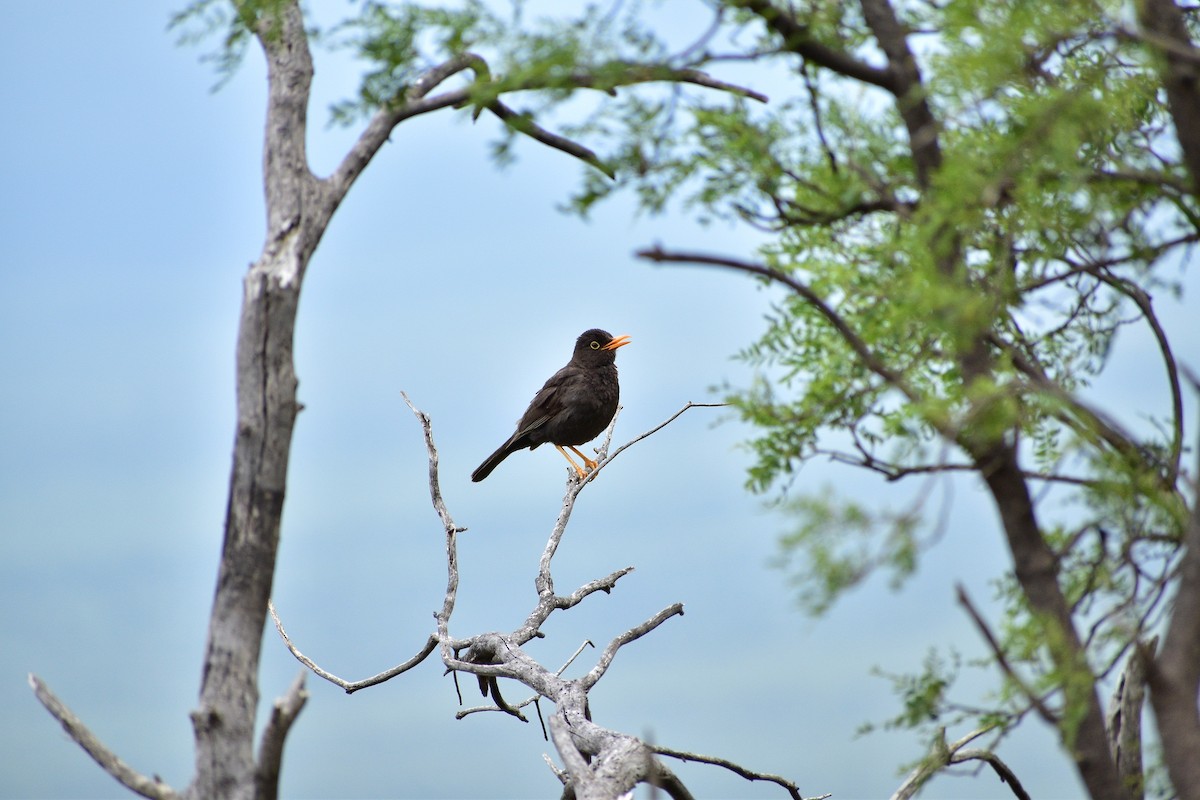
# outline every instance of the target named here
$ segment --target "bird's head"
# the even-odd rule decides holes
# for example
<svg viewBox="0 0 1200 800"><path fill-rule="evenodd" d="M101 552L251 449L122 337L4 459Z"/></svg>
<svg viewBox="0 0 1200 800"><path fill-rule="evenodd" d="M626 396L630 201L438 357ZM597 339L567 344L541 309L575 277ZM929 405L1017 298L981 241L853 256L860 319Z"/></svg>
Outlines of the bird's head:
<svg viewBox="0 0 1200 800"><path fill-rule="evenodd" d="M572 358L590 363L612 363L615 359L615 350L631 342L631 337L627 335L622 335L615 337L601 329L591 329L578 336Z"/></svg>

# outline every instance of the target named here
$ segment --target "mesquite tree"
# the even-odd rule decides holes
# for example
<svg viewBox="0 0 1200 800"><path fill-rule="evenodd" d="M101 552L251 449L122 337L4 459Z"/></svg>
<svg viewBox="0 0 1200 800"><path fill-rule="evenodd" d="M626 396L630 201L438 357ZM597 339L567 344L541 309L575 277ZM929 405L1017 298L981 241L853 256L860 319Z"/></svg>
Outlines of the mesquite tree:
<svg viewBox="0 0 1200 800"><path fill-rule="evenodd" d="M766 334L743 354L764 369L762 382L730 398L761 431L749 480L753 488L792 487L797 527L784 541L785 555L800 564L802 600L818 612L878 566L911 576L922 550L939 538L917 510L874 509L796 486L795 471L810 458L827 457L914 487L914 499L928 496L928 481L953 473L971 474L990 497L1011 559L1011 575L997 588L1005 618L989 621L963 589L958 601L990 649L998 690L984 705L955 700L947 660L932 659L927 673L900 679L906 710L893 724L929 729L936 746L897 795L907 796L940 767L961 761L966 744L986 732L995 740L1031 716L1056 728L1065 754L1093 799L1141 797L1144 789L1140 728L1143 698L1149 697L1170 791L1200 798L1200 507L1184 429L1188 373L1158 311L1200 236L1200 13L1170 0L1074 0L1055 2L881 0L784 2L730 0L714 4L710 35L680 67L720 58L776 67L795 99L761 108L724 100L669 118L629 104L627 142L608 157L653 210L685 197L706 214L750 226L767 238L754 257L655 246L640 253L652 262L702 264L749 275L789 292L771 314ZM1135 431L1086 395L1090 380L1108 369L1111 344L1121 328L1144 325L1156 343L1166 390L1149 426ZM614 186L590 178L576 201L583 213ZM644 132L657 126L671 130L647 152ZM949 745L946 725L972 731Z"/></svg>

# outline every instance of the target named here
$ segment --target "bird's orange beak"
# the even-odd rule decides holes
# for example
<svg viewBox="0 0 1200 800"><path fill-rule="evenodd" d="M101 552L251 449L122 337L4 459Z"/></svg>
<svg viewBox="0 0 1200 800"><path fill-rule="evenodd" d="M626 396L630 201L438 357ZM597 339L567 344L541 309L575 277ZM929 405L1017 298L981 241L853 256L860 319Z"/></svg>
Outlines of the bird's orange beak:
<svg viewBox="0 0 1200 800"><path fill-rule="evenodd" d="M623 334L614 338L614 339L602 347L603 350L614 350L627 344L631 341L631 336Z"/></svg>

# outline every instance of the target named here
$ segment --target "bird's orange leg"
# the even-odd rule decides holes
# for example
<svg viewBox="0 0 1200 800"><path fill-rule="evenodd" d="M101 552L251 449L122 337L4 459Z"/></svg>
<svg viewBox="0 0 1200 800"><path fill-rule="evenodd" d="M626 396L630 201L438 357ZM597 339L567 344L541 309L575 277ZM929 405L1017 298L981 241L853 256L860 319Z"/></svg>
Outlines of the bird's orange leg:
<svg viewBox="0 0 1200 800"><path fill-rule="evenodd" d="M599 463L590 458L573 446L567 445L571 450L584 461L586 468L588 472L594 471Z"/></svg>
<svg viewBox="0 0 1200 800"><path fill-rule="evenodd" d="M580 480L586 477L586 471L575 463L575 462L560 445L554 444L556 448L570 464L578 476ZM574 447L571 447L577 454L584 458L585 462L590 462L587 458L582 456ZM591 462L590 468L594 468L596 462Z"/></svg>

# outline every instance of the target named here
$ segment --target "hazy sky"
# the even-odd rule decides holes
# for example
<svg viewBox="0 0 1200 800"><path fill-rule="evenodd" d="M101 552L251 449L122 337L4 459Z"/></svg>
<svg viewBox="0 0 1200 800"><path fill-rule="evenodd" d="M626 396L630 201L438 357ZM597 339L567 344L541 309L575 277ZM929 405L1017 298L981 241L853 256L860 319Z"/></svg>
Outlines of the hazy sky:
<svg viewBox="0 0 1200 800"><path fill-rule="evenodd" d="M33 700L25 675L36 672L127 762L182 789L192 774L189 711L194 707L222 527L233 431L233 349L244 268L258 256L263 232L260 168L265 79L256 49L233 81L213 94L214 73L165 29L176 3L53 2L5 4L0 17L0 227L0 798L125 797ZM537 560L561 503L565 463L550 447L514 455L480 485L468 473L506 437L536 388L568 358L575 335L593 326L634 337L618 354L624 407L615 441L627 441L724 382L745 383L749 369L730 357L759 333L772 296L733 274L644 265L631 252L650 243L749 255L753 242L733 229L704 230L682 218L636 219L629 201L603 207L588 224L554 211L579 180L581 166L561 154L522 143L517 164L499 171L487 159L496 121L448 113L404 123L349 195L313 259L304 290L296 340L300 401L274 599L297 645L331 672L356 680L408 659L428 635L445 586L442 533L428 499L421 431L398 395L402 389L434 420L447 504L461 525L462 590L451 630L457 636L518 626L533 605ZM922 744L899 734L854 735L861 723L898 713L887 683L871 671L916 671L932 644L980 654L978 638L952 597L957 580L989 611L990 579L1008 566L990 510L977 486L964 480L934 493L953 502L944 539L901 593L876 580L815 621L797 612L784 574L768 565L787 519L744 491L747 429L713 409L697 409L627 452L582 494L553 571L560 592L632 564L616 590L552 618L531 653L556 667L586 639L599 645L678 600L687 612L622 650L592 696L596 722L676 748L717 755L796 780L805 794L867 799L891 794L902 762L919 758ZM457 721L455 688L433 658L410 674L352 696L310 675L311 698L289 740L282 789L288 798L557 797L539 726L488 713ZM1000 751L1036 798L1075 796L1079 789L1047 732L1032 726ZM1116 377L1099 387L1129 419L1159 408L1161 380L1137 331L1119 341ZM314 168L326 173L354 135L325 125L328 103L354 90L354 73L320 51L310 139ZM903 506L921 486L886 486L817 462L798 476L797 492L830 488ZM713 767L677 767L698 796L782 798L778 788L748 784ZM286 689L300 667L268 630L261 679L264 705ZM988 772L976 778L939 778L925 797L1010 797ZM1197 365L1195 327L1176 342ZM1189 328L1179 308L1166 316L1177 335ZM598 651L586 651L572 673L588 670ZM334 19L342 2L313 3ZM472 681L462 681L468 706L478 702Z"/></svg>

